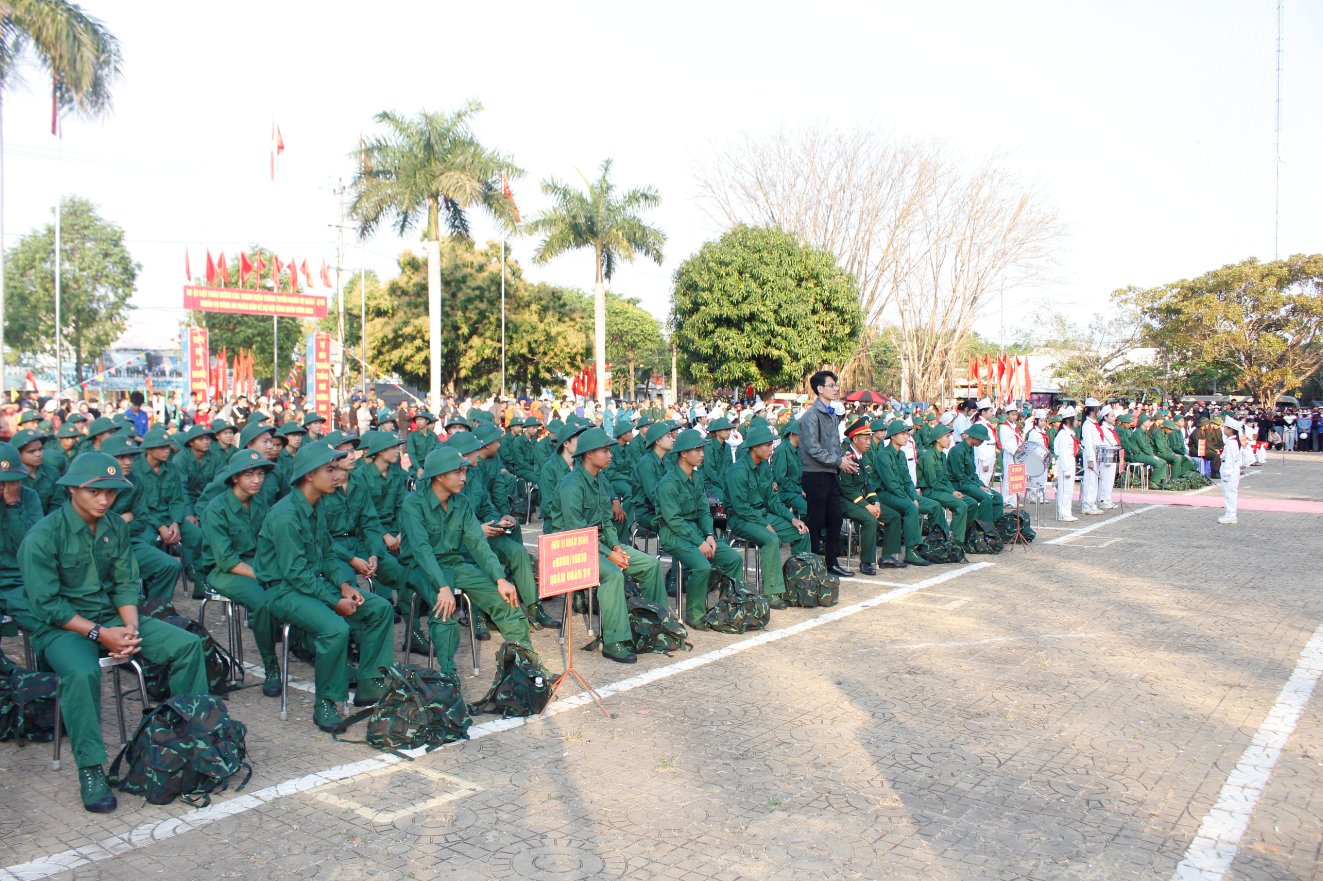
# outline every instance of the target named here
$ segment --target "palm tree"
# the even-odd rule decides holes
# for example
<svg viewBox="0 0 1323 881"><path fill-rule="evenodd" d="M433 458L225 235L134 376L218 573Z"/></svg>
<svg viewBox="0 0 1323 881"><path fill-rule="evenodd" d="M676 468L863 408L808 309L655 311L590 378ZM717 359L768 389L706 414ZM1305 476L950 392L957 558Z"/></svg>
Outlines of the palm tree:
<svg viewBox="0 0 1323 881"><path fill-rule="evenodd" d="M417 224L426 210L430 353L430 395L433 408L440 407L442 365L441 356L441 270L440 243L443 224L451 237L467 241L471 239L467 210L479 206L513 233L515 226L514 202L502 193L500 174L516 178L524 173L507 156L481 146L471 128L469 119L483 109L480 103L472 99L453 114L422 111L410 119L388 110L377 114L374 120L385 127L386 133L362 144L354 153L360 166L352 185L354 193L350 214L358 223L359 239L367 239L386 216L392 218L391 225L402 236Z"/></svg>
<svg viewBox="0 0 1323 881"><path fill-rule="evenodd" d="M0 0L0 111L5 88L22 82L18 67L30 57L51 76L57 110L73 109L84 118L96 118L111 109L111 86L119 80L121 57L118 42L99 20L82 12L79 6L66 0ZM0 248L0 388L3 384L3 340L5 316L4 254ZM3 181L3 150L0 142L0 187ZM0 242L3 241L3 222L0 210ZM3 205L3 192L0 188L0 209Z"/></svg>
<svg viewBox="0 0 1323 881"><path fill-rule="evenodd" d="M535 263L544 264L566 252L591 247L595 254L594 317L595 356L598 401L604 408L606 395L605 364L606 326L605 282L611 280L619 260L633 261L639 252L661 266L666 235L638 217L637 212L658 206L662 200L656 189L651 187L630 190L617 196L609 179L612 159L602 161L598 181L591 182L579 172L587 188L586 194L553 178L542 183L542 192L554 199L555 205L525 226L528 232L545 236L532 257Z"/></svg>

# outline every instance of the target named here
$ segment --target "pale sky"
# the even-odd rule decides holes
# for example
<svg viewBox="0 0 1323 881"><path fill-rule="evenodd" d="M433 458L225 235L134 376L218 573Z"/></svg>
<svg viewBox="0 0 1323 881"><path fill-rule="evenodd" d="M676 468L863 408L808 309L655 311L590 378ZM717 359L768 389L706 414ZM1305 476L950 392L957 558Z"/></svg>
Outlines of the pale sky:
<svg viewBox="0 0 1323 881"><path fill-rule="evenodd" d="M905 136L940 138L971 157L1002 150L1017 173L1040 183L1071 231L1061 250L1060 283L1047 290L1007 292L1007 336L1023 317L1014 304L1045 296L1083 320L1117 287L1170 282L1253 256L1273 259L1276 4L1270 0L1061 3L580 3L510 2L502 4L229 2L224 4L91 0L83 4L120 38L125 61L113 115L101 123L67 119L57 178L48 85L31 69L28 86L4 94L4 244L49 218L58 191L88 197L126 230L130 250L141 264L138 319L166 325L181 318L184 249L200 276L206 248L230 252L255 242L314 266L335 264L336 182L352 177L351 151L377 111L453 110L471 96L484 102L475 129L487 145L511 153L529 174L512 185L526 219L546 204L537 185L549 175L576 181L611 156L620 187L654 185L664 201L649 219L668 234L665 264L625 264L611 285L664 319L675 266L719 233L695 204L690 165L711 143L785 123L873 124ZM1316 144L1323 143L1323 0L1286 0L1280 254L1323 249L1323 177ZM530 239L512 244L530 279L589 288L592 278L591 252L574 253L544 267L532 267ZM421 245L384 230L363 244L347 233L347 268L366 265L389 278L400 250ZM286 142L278 183L267 179L272 114ZM995 309L978 328L987 336L999 335ZM492 225L475 215L476 238L485 242Z"/></svg>

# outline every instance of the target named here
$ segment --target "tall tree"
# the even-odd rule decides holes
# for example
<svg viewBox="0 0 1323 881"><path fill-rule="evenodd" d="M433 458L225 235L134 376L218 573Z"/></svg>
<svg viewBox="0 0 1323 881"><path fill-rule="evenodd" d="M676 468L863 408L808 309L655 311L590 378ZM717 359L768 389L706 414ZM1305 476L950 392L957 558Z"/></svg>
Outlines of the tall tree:
<svg viewBox="0 0 1323 881"><path fill-rule="evenodd" d="M65 345L72 350L77 381L83 381L83 366L101 355L124 332L140 265L134 261L124 243L124 230L99 216L95 204L73 195L61 201L61 330ZM54 223L22 237L8 255L11 271L6 278L12 319L11 345L20 352L55 354L54 263Z"/></svg>
<svg viewBox="0 0 1323 881"><path fill-rule="evenodd" d="M208 347L214 355L224 349L232 356L242 349L249 349L254 354L254 373L265 377L268 357L276 358L272 386L277 387L285 380L306 343L304 320L283 316L276 322L269 316L193 311L189 318L195 326L206 327L209 331ZM256 266L259 260L266 268L258 279L249 274L246 284L240 274L241 259L238 254L227 260L229 288L266 289L275 267L275 254L268 249L253 245L244 251L249 263ZM225 287L225 276L218 271L212 286ZM280 284L283 289L289 274L287 267L280 274ZM301 284L296 292L303 293L305 287ZM202 284L205 280L195 278L195 283ZM278 346L275 337L277 328L279 333Z"/></svg>
<svg viewBox="0 0 1323 881"><path fill-rule="evenodd" d="M1149 324L1147 337L1174 362L1202 363L1230 372L1239 386L1250 391L1258 401L1271 405L1283 390L1297 387L1323 363L1323 253L1263 263L1254 258L1221 267L1192 280L1182 280L1152 289L1127 288L1112 294L1118 302L1140 310Z"/></svg>
<svg viewBox="0 0 1323 881"><path fill-rule="evenodd" d="M594 317L594 359L596 367L598 400L604 407L606 392L605 365L606 361L607 321L605 283L611 279L620 260L633 261L638 253L661 265L666 237L663 232L644 223L638 212L657 207L662 199L653 187L638 188L619 194L610 179L612 159L602 161L599 178L593 183L583 176L586 193L552 178L542 183L542 192L554 199L554 206L526 225L527 232L543 237L534 255L534 262L543 264L569 251L592 247L595 256Z"/></svg>
<svg viewBox="0 0 1323 881"><path fill-rule="evenodd" d="M392 111L383 111L374 118L385 130L354 151L360 167L353 181L352 217L358 222L360 239L369 237L384 219L390 218L398 234L403 235L424 219L427 245L429 366L431 405L439 408L442 366L442 320L441 243L443 225L451 238L471 241L468 210L480 208L513 233L515 226L515 203L503 193L500 176L517 177L524 173L508 156L482 146L472 130L471 120L483 107L474 99L452 114L422 111L410 119Z"/></svg>
<svg viewBox="0 0 1323 881"><path fill-rule="evenodd" d="M2 116L4 90L21 81L20 67L26 61L33 61L51 77L57 111L74 110L84 118L93 118L108 112L111 106L111 86L119 80L121 59L118 42L99 20L84 13L78 5L62 0L3 0L0 4L0 120ZM0 257L0 355L3 351L6 319L4 260ZM3 241L3 193L0 189L0 241ZM0 140L0 183L3 179L3 144Z"/></svg>
<svg viewBox="0 0 1323 881"><path fill-rule="evenodd" d="M863 323L854 276L838 266L833 254L800 244L792 234L778 229L739 226L725 233L719 241L706 243L697 254L684 261L676 272L671 321L673 337L688 368L687 377L700 389L753 387L758 390L799 388L810 374L825 364L840 364L854 352Z"/></svg>
<svg viewBox="0 0 1323 881"><path fill-rule="evenodd" d="M445 392L492 393L500 390L500 269L498 245L482 251L465 242L442 242L443 281L453 306L444 315L443 334L457 342L445 350L440 374ZM518 263L507 259L507 371L512 383L532 392L563 385L563 377L581 369L588 359L589 331L585 296L578 290L526 283ZM400 272L375 297L369 289L368 315L369 361L377 368L397 374L409 383L419 383L427 375L428 355L423 331L427 318L427 276L423 259L409 250L399 257Z"/></svg>
<svg viewBox="0 0 1323 881"><path fill-rule="evenodd" d="M608 291L606 295L607 331L605 359L613 365L613 378L619 375L619 369L623 364L627 369L627 381L619 383L615 397L620 398L628 391L630 400L634 398L636 365L647 369L657 366L658 355L666 346L658 319L641 307L638 298L624 297Z"/></svg>

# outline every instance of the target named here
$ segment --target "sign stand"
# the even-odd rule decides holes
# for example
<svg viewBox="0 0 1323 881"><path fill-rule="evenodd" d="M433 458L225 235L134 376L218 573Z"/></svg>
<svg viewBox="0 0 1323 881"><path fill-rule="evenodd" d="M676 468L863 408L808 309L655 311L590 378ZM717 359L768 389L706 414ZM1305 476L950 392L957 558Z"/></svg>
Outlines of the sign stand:
<svg viewBox="0 0 1323 881"><path fill-rule="evenodd" d="M540 600L560 595L566 598L560 642L567 644L566 670L553 682L546 707L549 707L557 692L567 679L572 677L591 698L604 715L610 718L610 714L603 705L601 696L574 667L573 611L572 597L576 591L586 589L590 592L586 598L591 615L592 588L600 584L600 561L598 527L570 531L539 536L538 545L538 584ZM591 635L591 617L588 626ZM544 706L543 717L547 710Z"/></svg>
<svg viewBox="0 0 1323 881"><path fill-rule="evenodd" d="M1004 480L1004 487L1007 492L1016 496L1016 531L1008 540L1007 544L1013 548L1016 543L1022 544L1036 555L1036 550L1033 549L1029 539L1024 536L1021 530L1021 516L1023 495L1027 492L1027 470L1025 464L1021 463L1009 464L1005 469Z"/></svg>
<svg viewBox="0 0 1323 881"><path fill-rule="evenodd" d="M572 604L571 600L573 592L566 594L566 604L568 613L564 615L564 634L567 645L567 665L565 670L553 683L548 699L547 704L540 715L545 716L558 690L567 678L572 677L591 698L605 716L610 719L610 714L603 705L601 696L574 667L572 625L574 616L569 608Z"/></svg>

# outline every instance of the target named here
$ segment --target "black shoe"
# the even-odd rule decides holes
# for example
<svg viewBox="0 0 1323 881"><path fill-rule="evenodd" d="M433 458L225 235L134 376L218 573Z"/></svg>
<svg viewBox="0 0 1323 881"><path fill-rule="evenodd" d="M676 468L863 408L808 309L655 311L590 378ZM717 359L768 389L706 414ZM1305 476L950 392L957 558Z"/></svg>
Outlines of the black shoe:
<svg viewBox="0 0 1323 881"><path fill-rule="evenodd" d="M837 576L846 578L855 576L854 572L843 567L838 564L827 567L829 572Z"/></svg>
<svg viewBox="0 0 1323 881"><path fill-rule="evenodd" d="M276 697L280 696L283 690L279 664L274 661L264 664L265 672L265 681L262 690L264 696L271 697Z"/></svg>
<svg viewBox="0 0 1323 881"><path fill-rule="evenodd" d="M872 564L864 562L860 564L859 573L866 576L872 576L876 574L876 570Z"/></svg>
<svg viewBox="0 0 1323 881"><path fill-rule="evenodd" d="M620 663L629 664L635 663L637 659L636 655L630 651L627 643L603 644L602 653L603 657Z"/></svg>
<svg viewBox="0 0 1323 881"><path fill-rule="evenodd" d="M771 610L784 610L789 608L789 606L784 599L778 598L768 604Z"/></svg>

